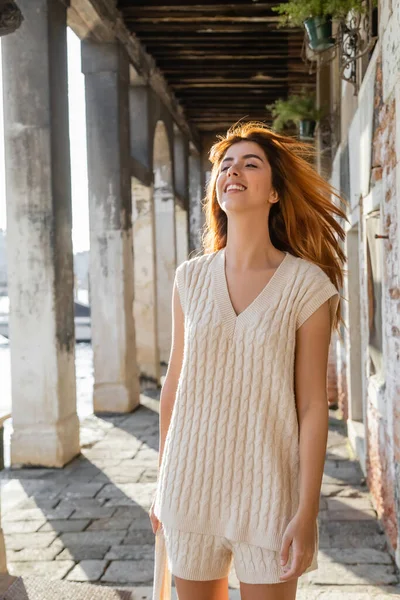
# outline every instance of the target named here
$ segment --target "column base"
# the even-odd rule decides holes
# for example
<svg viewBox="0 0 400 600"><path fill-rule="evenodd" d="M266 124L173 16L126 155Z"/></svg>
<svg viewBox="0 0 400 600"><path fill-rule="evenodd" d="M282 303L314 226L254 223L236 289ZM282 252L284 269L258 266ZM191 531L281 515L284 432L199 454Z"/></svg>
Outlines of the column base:
<svg viewBox="0 0 400 600"><path fill-rule="evenodd" d="M108 384L94 384L93 399L94 413L98 413L102 412L109 413L128 413L133 411L140 403L140 394L134 390L134 393L130 393L127 387L122 384Z"/></svg>
<svg viewBox="0 0 400 600"><path fill-rule="evenodd" d="M53 424L37 424L24 427L15 426L11 439L11 467L27 466L62 467L80 453L80 426L78 416L74 414L66 418Z"/></svg>

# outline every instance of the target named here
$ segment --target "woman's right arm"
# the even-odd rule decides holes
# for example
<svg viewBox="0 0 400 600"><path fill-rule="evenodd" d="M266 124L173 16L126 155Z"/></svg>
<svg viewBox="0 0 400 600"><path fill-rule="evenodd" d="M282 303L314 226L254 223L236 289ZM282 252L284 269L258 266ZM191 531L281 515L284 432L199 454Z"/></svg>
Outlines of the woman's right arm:
<svg viewBox="0 0 400 600"><path fill-rule="evenodd" d="M170 422L183 361L184 343L184 313L181 305L177 286L175 281L172 297L172 339L171 348L167 371L160 395L160 432L159 455L159 470L161 465L165 442Z"/></svg>

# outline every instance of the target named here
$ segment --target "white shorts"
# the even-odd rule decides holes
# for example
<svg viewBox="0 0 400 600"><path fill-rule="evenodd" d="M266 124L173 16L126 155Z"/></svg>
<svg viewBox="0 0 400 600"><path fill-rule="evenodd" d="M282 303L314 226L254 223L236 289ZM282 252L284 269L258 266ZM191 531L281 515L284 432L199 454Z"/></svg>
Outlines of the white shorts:
<svg viewBox="0 0 400 600"><path fill-rule="evenodd" d="M264 584L285 583L278 578L286 573L280 563L280 552L267 549L241 542L233 541L221 536L182 531L163 526L169 569L172 574L187 580L205 581L223 578L229 575L233 560L236 574L239 581L243 583L256 584ZM316 545L312 562L303 574L307 573L318 568L317 556L319 535L317 528ZM289 559L286 567L290 567L292 556L292 547L289 551Z"/></svg>

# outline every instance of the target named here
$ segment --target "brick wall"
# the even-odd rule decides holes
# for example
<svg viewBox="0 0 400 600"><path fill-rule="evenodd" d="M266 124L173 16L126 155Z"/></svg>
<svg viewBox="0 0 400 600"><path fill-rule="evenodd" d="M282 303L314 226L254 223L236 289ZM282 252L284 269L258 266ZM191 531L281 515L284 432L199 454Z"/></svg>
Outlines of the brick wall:
<svg viewBox="0 0 400 600"><path fill-rule="evenodd" d="M400 567L399 533L400 511L400 480L399 475L400 451L400 270L399 235L398 221L400 201L400 124L400 4L384 0L381 4L381 15L380 32L381 52L377 66L375 86L373 148L371 171L371 185L381 181L383 192L381 210L382 235L387 235L389 239L379 239L383 252L382 302L384 385L377 389L369 380L365 383L368 449L367 458L367 480L378 515L382 520L388 540L396 555L397 563Z"/></svg>

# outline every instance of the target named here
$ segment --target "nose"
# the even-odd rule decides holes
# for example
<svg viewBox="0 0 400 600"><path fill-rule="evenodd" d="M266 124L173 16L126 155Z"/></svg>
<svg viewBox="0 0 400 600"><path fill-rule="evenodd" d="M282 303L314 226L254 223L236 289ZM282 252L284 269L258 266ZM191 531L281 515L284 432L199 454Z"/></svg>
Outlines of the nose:
<svg viewBox="0 0 400 600"><path fill-rule="evenodd" d="M228 175L232 174L230 173L238 174L237 171L237 166L236 166L233 164L231 164L228 169L227 172Z"/></svg>

